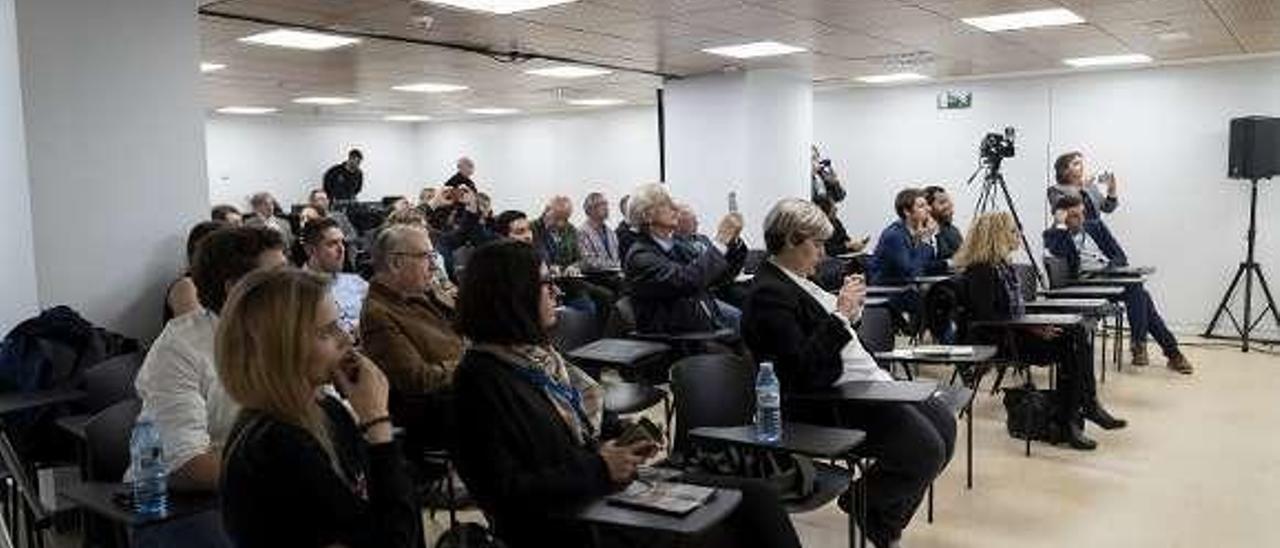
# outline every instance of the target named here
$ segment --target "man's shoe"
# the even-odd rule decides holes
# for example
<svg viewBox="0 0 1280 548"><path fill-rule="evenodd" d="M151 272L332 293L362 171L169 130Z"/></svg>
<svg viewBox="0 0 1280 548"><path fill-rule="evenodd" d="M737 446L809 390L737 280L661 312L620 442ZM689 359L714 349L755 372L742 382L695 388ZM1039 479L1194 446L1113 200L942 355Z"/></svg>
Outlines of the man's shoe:
<svg viewBox="0 0 1280 548"><path fill-rule="evenodd" d="M1145 344L1132 344L1131 365L1136 366L1146 366L1150 364L1147 351Z"/></svg>
<svg viewBox="0 0 1280 548"><path fill-rule="evenodd" d="M1075 421L1070 421L1062 430L1061 434L1064 438L1060 441L1067 443L1071 448L1086 451L1091 451L1097 448L1097 443L1084 435L1083 429L1078 426Z"/></svg>
<svg viewBox="0 0 1280 548"><path fill-rule="evenodd" d="M1113 416L1099 404L1095 403L1092 408L1083 414L1084 418L1093 423L1106 430L1112 430L1124 428L1127 424L1127 421L1117 418Z"/></svg>
<svg viewBox="0 0 1280 548"><path fill-rule="evenodd" d="M1168 357L1167 367L1171 370L1179 373L1188 375L1193 373L1193 368L1189 361L1180 353L1174 353Z"/></svg>

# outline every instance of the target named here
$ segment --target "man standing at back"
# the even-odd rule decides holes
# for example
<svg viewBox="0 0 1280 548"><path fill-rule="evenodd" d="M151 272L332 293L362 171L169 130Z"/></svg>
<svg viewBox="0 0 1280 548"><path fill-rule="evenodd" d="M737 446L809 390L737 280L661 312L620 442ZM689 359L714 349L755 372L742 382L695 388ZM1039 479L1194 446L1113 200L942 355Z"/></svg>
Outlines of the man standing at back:
<svg viewBox="0 0 1280 548"><path fill-rule="evenodd" d="M467 186L473 193L477 191L476 185L471 178L475 171L475 166L473 161L467 157L462 157L456 162L457 171L453 176L444 183L444 187L453 188L461 186Z"/></svg>
<svg viewBox="0 0 1280 548"><path fill-rule="evenodd" d="M323 178L323 189L331 200L338 203L355 201L363 186L363 173L360 168L363 158L361 151L357 149L351 149L345 162L333 166L326 171Z"/></svg>

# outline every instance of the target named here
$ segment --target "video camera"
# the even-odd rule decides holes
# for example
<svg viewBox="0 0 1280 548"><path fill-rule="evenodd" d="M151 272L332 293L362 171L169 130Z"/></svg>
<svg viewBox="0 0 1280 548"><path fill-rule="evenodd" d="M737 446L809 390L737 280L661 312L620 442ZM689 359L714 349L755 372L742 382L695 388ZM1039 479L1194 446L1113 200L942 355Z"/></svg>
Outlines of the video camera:
<svg viewBox="0 0 1280 548"><path fill-rule="evenodd" d="M987 133L980 143L980 155L984 163L997 167L1003 159L1013 157L1015 153L1015 144L1016 130L1012 127L1006 127L1003 133Z"/></svg>

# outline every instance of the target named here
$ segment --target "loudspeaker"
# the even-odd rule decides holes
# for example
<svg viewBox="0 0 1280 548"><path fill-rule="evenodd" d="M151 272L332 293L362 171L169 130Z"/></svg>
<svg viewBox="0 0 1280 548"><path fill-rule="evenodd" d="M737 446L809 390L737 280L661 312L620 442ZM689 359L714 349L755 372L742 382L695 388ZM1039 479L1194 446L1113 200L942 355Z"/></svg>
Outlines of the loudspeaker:
<svg viewBox="0 0 1280 548"><path fill-rule="evenodd" d="M1237 179L1260 179L1280 175L1280 118L1257 116L1249 116L1232 119L1230 123L1230 139L1228 176Z"/></svg>

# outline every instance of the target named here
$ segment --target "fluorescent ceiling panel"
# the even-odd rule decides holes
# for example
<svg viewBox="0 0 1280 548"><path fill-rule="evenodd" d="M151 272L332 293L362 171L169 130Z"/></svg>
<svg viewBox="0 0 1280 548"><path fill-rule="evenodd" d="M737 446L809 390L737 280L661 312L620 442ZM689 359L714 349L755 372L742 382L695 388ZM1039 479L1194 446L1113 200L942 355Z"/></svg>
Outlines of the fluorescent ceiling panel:
<svg viewBox="0 0 1280 548"><path fill-rule="evenodd" d="M1112 55L1076 58L1064 59L1063 62L1070 66L1079 68L1086 67L1137 64L1148 63L1153 61L1152 57L1144 54L1121 54L1119 55Z"/></svg>
<svg viewBox="0 0 1280 548"><path fill-rule="evenodd" d="M258 115L274 113L278 111L278 109L271 107L239 106L227 106L216 109L216 112L224 114Z"/></svg>
<svg viewBox="0 0 1280 548"><path fill-rule="evenodd" d="M526 74L556 78L572 79L604 75L612 73L612 71L600 68L568 65L559 66L528 70L527 69Z"/></svg>
<svg viewBox="0 0 1280 548"><path fill-rule="evenodd" d="M285 29L278 29L240 38L239 41L253 44L313 51L322 51L359 43L359 39L337 35L314 32Z"/></svg>
<svg viewBox="0 0 1280 548"><path fill-rule="evenodd" d="M496 14L508 14L537 9L555 5L570 3L577 0L418 0L428 3Z"/></svg>
<svg viewBox="0 0 1280 548"><path fill-rule="evenodd" d="M804 52L805 48L769 41L758 42L702 49L707 53L741 59L783 55Z"/></svg>
<svg viewBox="0 0 1280 548"><path fill-rule="evenodd" d="M928 76L912 72L901 72L895 73L857 77L857 81L873 84L898 83L925 80L929 78Z"/></svg>
<svg viewBox="0 0 1280 548"><path fill-rule="evenodd" d="M469 88L463 85L427 82L409 84L393 86L392 89L398 91L422 93L444 93L462 91Z"/></svg>
<svg viewBox="0 0 1280 548"><path fill-rule="evenodd" d="M307 97L297 98L293 100L294 103L303 104L328 106L332 106L352 104L358 102L356 98L342 97L332 97L320 96L318 97Z"/></svg>
<svg viewBox="0 0 1280 548"><path fill-rule="evenodd" d="M1084 19L1069 10L1061 8L1010 13L988 16L961 19L962 22L988 32L996 32L1034 28L1060 26L1084 23Z"/></svg>

